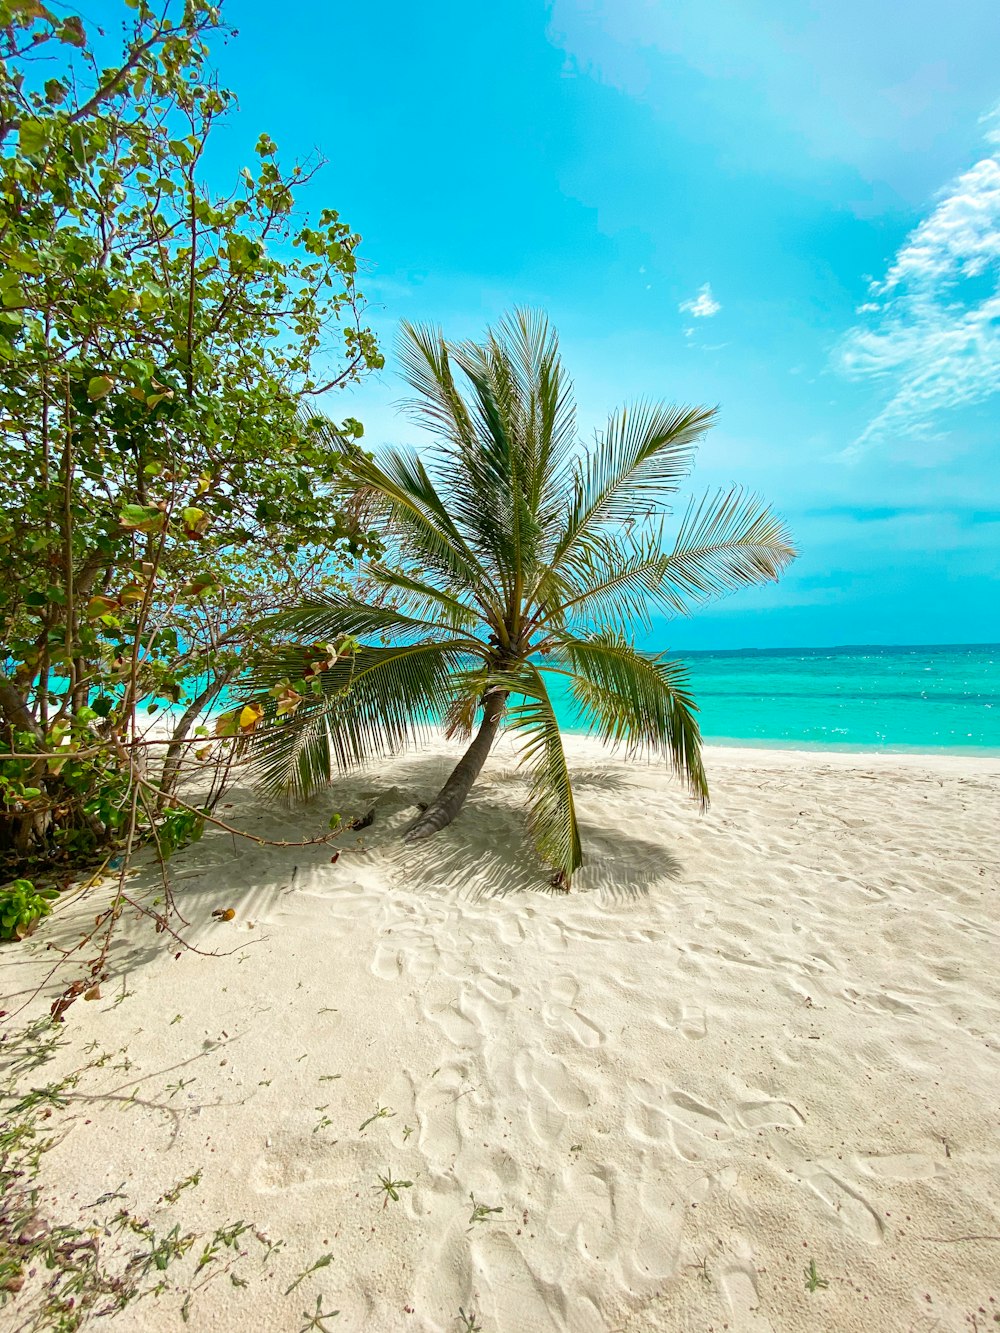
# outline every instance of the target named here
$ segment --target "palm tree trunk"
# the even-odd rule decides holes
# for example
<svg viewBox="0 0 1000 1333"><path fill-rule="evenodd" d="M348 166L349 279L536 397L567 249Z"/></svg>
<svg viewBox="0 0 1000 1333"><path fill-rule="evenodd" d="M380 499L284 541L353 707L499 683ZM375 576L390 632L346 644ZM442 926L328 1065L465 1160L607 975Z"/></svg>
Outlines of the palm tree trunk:
<svg viewBox="0 0 1000 1333"><path fill-rule="evenodd" d="M157 810L162 811L175 791L182 764L185 745L192 724L209 703L231 680L234 673L227 672L221 677L213 678L212 683L197 695L187 707L171 737L163 763L159 783L160 793L157 799Z"/></svg>
<svg viewBox="0 0 1000 1333"><path fill-rule="evenodd" d="M494 691L486 697L484 717L477 734L436 798L418 818L404 835L404 841L409 843L426 839L452 822L460 811L489 754L499 729L507 696L506 692Z"/></svg>

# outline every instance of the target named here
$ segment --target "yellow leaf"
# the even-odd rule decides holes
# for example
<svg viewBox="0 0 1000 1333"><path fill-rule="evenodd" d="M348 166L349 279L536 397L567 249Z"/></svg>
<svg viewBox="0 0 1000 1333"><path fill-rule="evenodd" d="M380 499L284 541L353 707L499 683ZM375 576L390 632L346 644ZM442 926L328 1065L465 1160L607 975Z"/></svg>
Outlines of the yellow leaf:
<svg viewBox="0 0 1000 1333"><path fill-rule="evenodd" d="M263 706L255 704L253 705L246 705L240 710L238 722L240 730L245 731L252 731L260 720L263 715Z"/></svg>
<svg viewBox="0 0 1000 1333"><path fill-rule="evenodd" d="M118 610L118 603L110 598L98 595L89 600L87 606L87 616L92 619L98 619L106 615L112 614Z"/></svg>

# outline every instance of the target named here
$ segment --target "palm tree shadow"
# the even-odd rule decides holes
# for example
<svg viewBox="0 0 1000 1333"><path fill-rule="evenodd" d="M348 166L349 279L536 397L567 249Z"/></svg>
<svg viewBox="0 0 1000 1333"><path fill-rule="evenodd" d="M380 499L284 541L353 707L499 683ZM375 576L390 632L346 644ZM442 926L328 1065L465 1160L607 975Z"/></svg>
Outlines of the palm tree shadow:
<svg viewBox="0 0 1000 1333"><path fill-rule="evenodd" d="M399 838L416 812L417 793L430 795L445 778L452 765L447 758L428 757L395 768L393 788L364 792L365 799L375 799L377 815L366 844L389 859L400 881L409 889L434 893L456 892L474 901L536 891L560 897L564 891L552 884L552 872L536 856L518 787L526 788L525 774L515 769L490 775L491 785L473 793L455 822L427 842L410 847ZM663 846L615 827L583 820L580 827L585 863L574 877L573 892L595 893L617 902L646 897L655 886L680 877L681 865ZM578 791L619 792L629 787L627 776L602 768L573 773L573 784Z"/></svg>

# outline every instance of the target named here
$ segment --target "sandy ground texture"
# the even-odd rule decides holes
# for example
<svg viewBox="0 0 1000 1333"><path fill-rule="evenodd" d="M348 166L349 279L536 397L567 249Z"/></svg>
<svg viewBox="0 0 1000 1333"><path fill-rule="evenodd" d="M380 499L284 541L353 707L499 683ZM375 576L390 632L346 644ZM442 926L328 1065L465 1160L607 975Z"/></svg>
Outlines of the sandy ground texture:
<svg viewBox="0 0 1000 1333"><path fill-rule="evenodd" d="M183 1296L192 1330L389 1330L503 1333L824 1333L989 1330L1000 1326L1000 761L710 750L713 805L703 816L661 770L610 759L583 740L570 742L587 863L569 896L551 891L525 848L522 780L509 745L501 745L459 821L431 844L404 849L398 834L448 771L444 750L432 748L345 783L290 816L238 791L220 815L263 836L301 838L377 801L373 825L330 846L270 850L212 831L171 863L191 941L224 957L185 954L126 917L103 998L72 1007L55 1069L99 1058L51 1121L60 1141L43 1159L43 1212L92 1218L110 1255L125 1242L107 1219L123 1207L162 1236L254 1224L191 1281L200 1238L165 1294L130 1306L107 1326L121 1330L179 1329ZM4 1007L13 1010L53 958L48 941L71 942L96 911L94 895L68 906L23 948L0 951Z"/></svg>

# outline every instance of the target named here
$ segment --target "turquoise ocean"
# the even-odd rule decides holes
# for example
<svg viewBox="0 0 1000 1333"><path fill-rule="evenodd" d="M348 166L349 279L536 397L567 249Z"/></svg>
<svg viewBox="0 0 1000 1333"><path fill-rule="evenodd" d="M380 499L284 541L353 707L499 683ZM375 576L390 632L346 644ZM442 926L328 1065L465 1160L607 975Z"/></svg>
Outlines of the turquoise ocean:
<svg viewBox="0 0 1000 1333"><path fill-rule="evenodd" d="M859 646L836 648L753 650L707 652L667 651L667 656L686 665L703 735L708 743L737 746L896 752L945 751L970 754L1000 755L1000 644L897 647ZM555 672L545 675L562 727L569 732L586 732L586 725ZM227 692L219 702L223 708L235 702Z"/></svg>
<svg viewBox="0 0 1000 1333"><path fill-rule="evenodd" d="M945 751L1000 754L1000 649L1000 645L873 647L667 653L687 664L704 738L717 744L873 751ZM584 730L570 698L556 698L557 711L567 730ZM548 677L554 693L556 677Z"/></svg>

